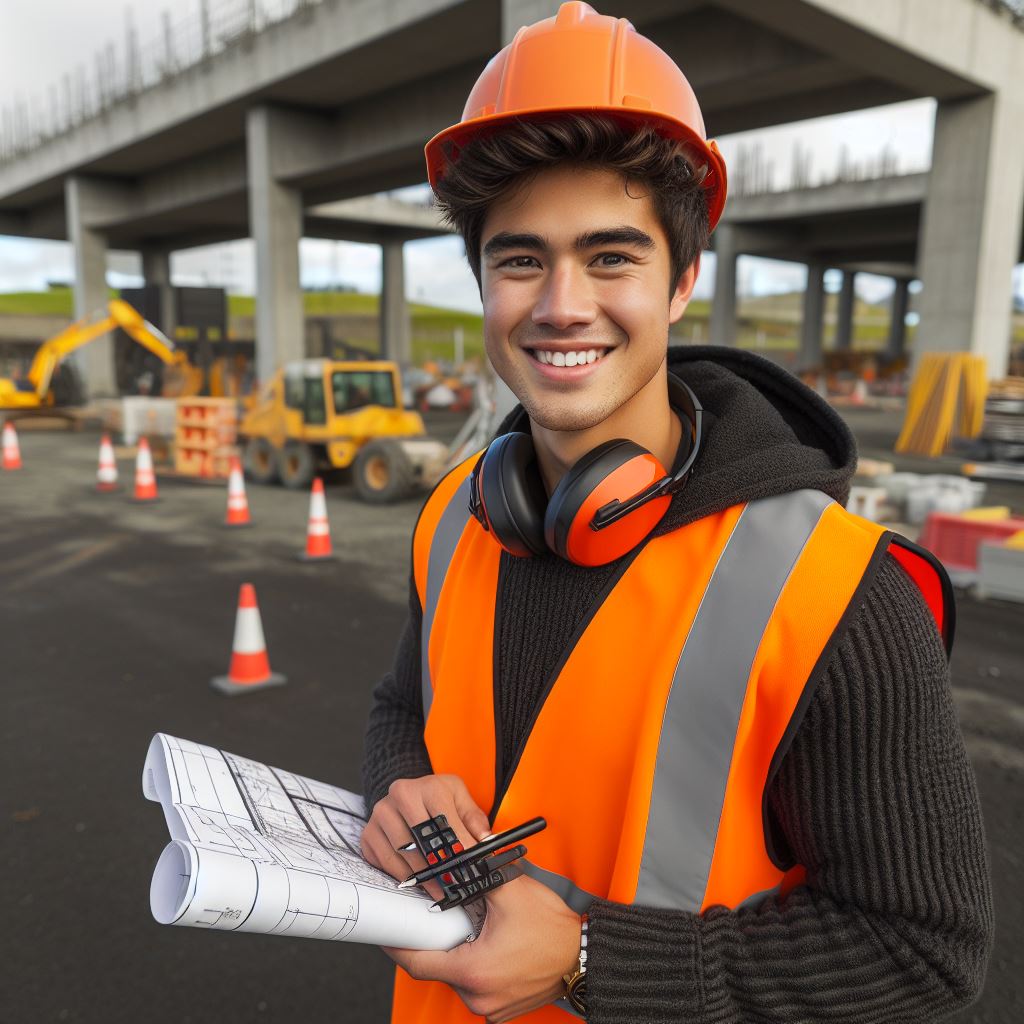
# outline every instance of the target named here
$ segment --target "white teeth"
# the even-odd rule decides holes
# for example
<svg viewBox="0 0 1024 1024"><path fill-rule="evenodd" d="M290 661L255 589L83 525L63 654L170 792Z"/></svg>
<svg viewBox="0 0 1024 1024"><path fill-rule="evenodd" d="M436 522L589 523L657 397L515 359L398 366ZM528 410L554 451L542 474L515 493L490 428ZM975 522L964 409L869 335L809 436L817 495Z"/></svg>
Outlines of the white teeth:
<svg viewBox="0 0 1024 1024"><path fill-rule="evenodd" d="M592 363L602 358L607 351L603 349L592 349L576 352L549 351L536 349L533 354L537 361L550 365L570 367Z"/></svg>

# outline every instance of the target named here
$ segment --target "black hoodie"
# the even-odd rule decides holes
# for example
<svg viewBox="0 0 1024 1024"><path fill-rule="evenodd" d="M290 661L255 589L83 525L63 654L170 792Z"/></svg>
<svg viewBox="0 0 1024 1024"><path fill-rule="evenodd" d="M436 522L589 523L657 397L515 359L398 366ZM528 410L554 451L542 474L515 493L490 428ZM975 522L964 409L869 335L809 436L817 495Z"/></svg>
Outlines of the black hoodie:
<svg viewBox="0 0 1024 1024"><path fill-rule="evenodd" d="M748 910L713 909L699 915L597 901L591 909L587 993L588 1021L621 1024L649 1022L878 1022L938 1020L978 996L992 939L991 893L978 796L952 702L945 651L928 608L896 560L888 556L878 561L819 678L808 681L814 694L767 794L774 844L807 868L807 885ZM784 370L751 353L716 346L670 347L669 368L689 384L704 407L704 444L686 487L675 495L656 535L742 502L808 487L845 502L856 463L856 446L848 427L826 402ZM499 577L497 697L503 764L511 764L566 646L591 614L618 566L577 567L553 555L522 559L502 554ZM410 616L390 672L378 685L366 735L363 785L371 807L397 778L429 774L420 698L420 602L410 586ZM498 430L529 428L517 407Z"/></svg>

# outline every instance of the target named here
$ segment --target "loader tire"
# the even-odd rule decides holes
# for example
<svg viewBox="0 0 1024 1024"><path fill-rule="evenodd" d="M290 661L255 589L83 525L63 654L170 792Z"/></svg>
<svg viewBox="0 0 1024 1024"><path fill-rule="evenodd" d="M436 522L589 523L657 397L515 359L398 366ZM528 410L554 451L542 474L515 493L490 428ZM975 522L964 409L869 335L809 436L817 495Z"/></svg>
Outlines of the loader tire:
<svg viewBox="0 0 1024 1024"><path fill-rule="evenodd" d="M309 445L295 441L288 441L278 455L278 474L285 487L298 490L305 489L312 483L316 470L316 460L313 450Z"/></svg>
<svg viewBox="0 0 1024 1024"><path fill-rule="evenodd" d="M272 444L264 438L254 437L248 439L244 452L244 464L246 475L255 482L261 484L271 484L277 481L277 459L275 450Z"/></svg>
<svg viewBox="0 0 1024 1024"><path fill-rule="evenodd" d="M353 465L353 481L357 494L361 500L373 504L388 504L402 500L412 492L415 481L415 473L411 462L399 443L386 440L376 440L368 443L360 451Z"/></svg>

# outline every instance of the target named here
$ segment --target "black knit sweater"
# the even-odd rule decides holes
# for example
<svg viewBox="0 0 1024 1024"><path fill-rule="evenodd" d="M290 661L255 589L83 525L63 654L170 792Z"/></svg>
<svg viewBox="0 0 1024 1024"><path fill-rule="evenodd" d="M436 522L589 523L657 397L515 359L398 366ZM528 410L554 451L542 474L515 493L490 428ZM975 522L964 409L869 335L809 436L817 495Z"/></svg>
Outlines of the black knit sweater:
<svg viewBox="0 0 1024 1024"><path fill-rule="evenodd" d="M773 840L807 869L807 884L748 910L711 909L702 915L596 901L590 911L588 1020L601 1024L656 1022L840 1022L852 1024L937 1021L979 995L992 939L991 891L979 801L953 705L945 652L928 607L897 561L886 555L838 638L793 741L768 791ZM843 422L818 396L768 361L735 350L690 346L670 351L670 367L689 383L705 407L705 443L687 488L675 496L657 532L665 532L737 503L809 486L845 502L855 463L855 442ZM551 555L521 560L502 554L497 694L505 765L521 742L544 685L614 566L581 569ZM420 676L420 608L412 586L409 618L390 673L378 685L366 735L363 785L371 806L397 777L419 777L432 771L423 740ZM529 429L522 415L512 414L502 428Z"/></svg>

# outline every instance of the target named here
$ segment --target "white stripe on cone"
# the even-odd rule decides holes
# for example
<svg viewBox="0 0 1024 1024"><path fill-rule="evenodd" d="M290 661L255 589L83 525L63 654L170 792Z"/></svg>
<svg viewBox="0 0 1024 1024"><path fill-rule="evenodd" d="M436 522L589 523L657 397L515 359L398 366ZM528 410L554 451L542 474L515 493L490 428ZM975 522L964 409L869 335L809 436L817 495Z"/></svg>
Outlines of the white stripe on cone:
<svg viewBox="0 0 1024 1024"><path fill-rule="evenodd" d="M237 612L233 645L233 652L241 654L255 654L262 653L265 649L265 641L258 607L239 607Z"/></svg>

